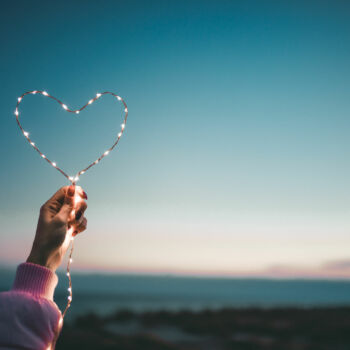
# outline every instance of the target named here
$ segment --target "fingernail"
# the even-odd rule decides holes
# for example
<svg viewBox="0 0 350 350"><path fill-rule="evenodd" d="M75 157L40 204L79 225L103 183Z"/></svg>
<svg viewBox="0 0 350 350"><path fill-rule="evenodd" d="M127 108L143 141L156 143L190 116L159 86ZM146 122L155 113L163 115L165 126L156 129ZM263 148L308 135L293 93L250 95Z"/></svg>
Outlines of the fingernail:
<svg viewBox="0 0 350 350"><path fill-rule="evenodd" d="M70 197L74 196L75 190L75 186L69 186L67 194L69 195L67 196L72 196Z"/></svg>
<svg viewBox="0 0 350 350"><path fill-rule="evenodd" d="M82 211L78 211L75 216L75 219L78 220L79 220L82 214Z"/></svg>
<svg viewBox="0 0 350 350"><path fill-rule="evenodd" d="M88 198L88 197L85 191L83 191L83 198L87 200Z"/></svg>

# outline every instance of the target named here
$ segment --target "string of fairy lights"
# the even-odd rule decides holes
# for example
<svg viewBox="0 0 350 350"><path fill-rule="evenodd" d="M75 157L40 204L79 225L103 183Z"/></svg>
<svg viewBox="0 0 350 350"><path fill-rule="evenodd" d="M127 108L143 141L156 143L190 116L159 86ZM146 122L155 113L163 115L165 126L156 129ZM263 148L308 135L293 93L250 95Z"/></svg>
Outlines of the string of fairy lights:
<svg viewBox="0 0 350 350"><path fill-rule="evenodd" d="M89 169L97 164L115 148L124 132L128 115L128 108L123 98L109 91L98 93L84 105L79 109L74 110L69 108L68 106L58 99L45 91L39 90L34 90L23 93L17 100L17 103L14 114L15 114L17 123L23 135L29 143L39 154L47 162L69 180L72 186L75 186L81 175L82 175ZM20 112L19 111L19 106L26 95L35 95L40 94L46 97L48 97L58 102L65 111L75 114L79 114L83 110L104 95L111 95L123 104L124 110L124 117L118 133L111 147L104 151L98 158L76 174L72 176L70 176L58 166L56 162L50 160L38 147L33 141L30 136L30 133L23 128L19 119ZM48 346L47 350L51 350L58 336L58 333L63 323L63 319L72 303L72 284L70 268L71 264L73 261L72 256L74 249L74 244L73 227L68 227L64 244L66 244L68 250L69 244L71 247L66 269L66 274L69 282L67 302L66 306L59 320L58 326L59 326L53 343ZM74 205L74 209L81 199L82 200L78 193L75 190ZM75 208L71 214L72 218L75 214Z"/></svg>
<svg viewBox="0 0 350 350"><path fill-rule="evenodd" d="M79 179L80 175L82 175L89 169L97 164L114 149L117 145L120 139L123 134L125 128L128 115L128 109L126 104L124 100L119 96L109 91L101 93L97 93L95 97L90 100L83 106L79 109L75 110L71 110L68 106L58 99L45 91L36 90L27 92L18 97L16 108L14 114L15 114L17 123L24 136L32 147L40 154L40 156L56 169L64 176L74 185ZM101 156L86 167L78 172L76 175L72 176L67 175L57 164L57 163L50 160L45 154L41 152L37 145L33 142L28 131L24 130L19 120L19 106L25 96L31 94L41 94L54 100L60 104L64 110L68 112L78 114L82 111L88 106L103 96L108 94L113 96L124 105L124 119L120 127L121 127L120 131L117 135L117 137L111 147L106 150Z"/></svg>

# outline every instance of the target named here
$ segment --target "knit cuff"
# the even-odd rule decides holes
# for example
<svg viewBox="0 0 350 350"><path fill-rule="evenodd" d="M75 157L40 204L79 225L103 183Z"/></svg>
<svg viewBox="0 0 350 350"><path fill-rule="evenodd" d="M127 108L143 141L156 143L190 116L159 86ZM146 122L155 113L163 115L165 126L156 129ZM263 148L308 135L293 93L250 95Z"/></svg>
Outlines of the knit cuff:
<svg viewBox="0 0 350 350"><path fill-rule="evenodd" d="M55 288L58 282L58 278L56 274L49 269L45 267L36 264L30 263L23 263L18 266L15 279L12 290L30 293L31 294L36 297L40 297L48 299L53 301L53 296Z"/></svg>

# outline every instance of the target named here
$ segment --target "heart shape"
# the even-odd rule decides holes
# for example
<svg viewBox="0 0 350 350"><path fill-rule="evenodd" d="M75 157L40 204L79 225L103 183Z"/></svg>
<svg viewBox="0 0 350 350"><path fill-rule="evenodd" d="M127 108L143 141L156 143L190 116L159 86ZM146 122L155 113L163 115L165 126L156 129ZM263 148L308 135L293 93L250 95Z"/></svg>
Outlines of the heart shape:
<svg viewBox="0 0 350 350"><path fill-rule="evenodd" d="M79 180L79 176L83 174L92 167L97 164L116 147L124 131L128 115L128 109L126 104L124 100L119 96L111 92L97 93L95 97L90 100L83 106L80 109L74 110L69 109L65 104L55 97L50 95L45 91L35 90L33 91L26 92L19 97L14 114L15 114L17 123L24 136L32 147L38 152L43 159L44 159L70 181L73 185ZM81 170L74 176L68 176L57 164L46 157L29 137L29 132L25 131L22 126L19 120L19 110L18 108L24 96L31 94L39 94L51 98L60 104L62 108L68 112L78 114L83 110L89 105L90 105L98 99L103 95L109 94L115 97L119 101L123 103L125 113L123 122L121 125L121 129L114 141L113 145L104 152L103 152L101 156L85 168Z"/></svg>

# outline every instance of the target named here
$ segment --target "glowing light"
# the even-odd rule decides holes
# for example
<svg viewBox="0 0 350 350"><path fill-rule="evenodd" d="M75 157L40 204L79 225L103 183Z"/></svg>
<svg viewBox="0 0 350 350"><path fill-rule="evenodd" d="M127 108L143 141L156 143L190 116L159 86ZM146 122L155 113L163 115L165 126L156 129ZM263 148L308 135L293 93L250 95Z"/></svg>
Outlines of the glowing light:
<svg viewBox="0 0 350 350"><path fill-rule="evenodd" d="M67 289L70 293L72 291L71 287L70 287Z"/></svg>
<svg viewBox="0 0 350 350"><path fill-rule="evenodd" d="M24 136L27 137L29 136L29 132L25 131L23 131Z"/></svg>
<svg viewBox="0 0 350 350"><path fill-rule="evenodd" d="M48 93L45 91L44 91L41 93L45 96L48 96Z"/></svg>
<svg viewBox="0 0 350 350"><path fill-rule="evenodd" d="M33 142L30 143L34 148L35 144L34 142Z"/></svg>
<svg viewBox="0 0 350 350"><path fill-rule="evenodd" d="M96 96L98 99L102 94L101 93L97 93Z"/></svg>
<svg viewBox="0 0 350 350"><path fill-rule="evenodd" d="M119 96L117 96L117 99L120 101L122 98Z"/></svg>
<svg viewBox="0 0 350 350"><path fill-rule="evenodd" d="M69 262L72 263L73 261L72 257L71 259L70 257Z"/></svg>
<svg viewBox="0 0 350 350"><path fill-rule="evenodd" d="M75 205L76 205L82 201L82 200L81 196L77 193L75 193L74 201Z"/></svg>
<svg viewBox="0 0 350 350"><path fill-rule="evenodd" d="M32 94L36 94L38 92L36 91L32 91Z"/></svg>
<svg viewBox="0 0 350 350"><path fill-rule="evenodd" d="M128 109L126 107L125 110L126 114L128 111Z"/></svg>
<svg viewBox="0 0 350 350"><path fill-rule="evenodd" d="M69 180L72 181L74 181L73 177L69 176Z"/></svg>
<svg viewBox="0 0 350 350"><path fill-rule="evenodd" d="M77 176L74 177L74 182L78 181L79 179L79 177Z"/></svg>
<svg viewBox="0 0 350 350"><path fill-rule="evenodd" d="M72 296L68 296L68 300L71 301L72 301Z"/></svg>
<svg viewBox="0 0 350 350"><path fill-rule="evenodd" d="M57 165L54 161L52 164L55 168Z"/></svg>
<svg viewBox="0 0 350 350"><path fill-rule="evenodd" d="M122 135L121 131L119 134L118 132L118 137L119 139Z"/></svg>
<svg viewBox="0 0 350 350"><path fill-rule="evenodd" d="M62 107L66 110L69 108L64 104L62 104Z"/></svg>
<svg viewBox="0 0 350 350"><path fill-rule="evenodd" d="M104 154L105 156L109 154L109 150L108 150L104 152Z"/></svg>
<svg viewBox="0 0 350 350"><path fill-rule="evenodd" d="M96 164L98 163L98 160L97 160L93 163Z"/></svg>
<svg viewBox="0 0 350 350"><path fill-rule="evenodd" d="M85 172L86 171L81 171L80 174L84 174Z"/></svg>
<svg viewBox="0 0 350 350"><path fill-rule="evenodd" d="M70 272L67 272L66 275L67 276L69 277L70 276Z"/></svg>
<svg viewBox="0 0 350 350"><path fill-rule="evenodd" d="M19 113L17 109L16 109L14 114L17 116L19 115Z"/></svg>
<svg viewBox="0 0 350 350"><path fill-rule="evenodd" d="M23 97L18 97L18 102L21 102L22 98Z"/></svg>
<svg viewBox="0 0 350 350"><path fill-rule="evenodd" d="M47 157L43 154L40 156L45 159Z"/></svg>
<svg viewBox="0 0 350 350"><path fill-rule="evenodd" d="M121 123L121 129L124 130L125 126L124 122L122 125Z"/></svg>
<svg viewBox="0 0 350 350"><path fill-rule="evenodd" d="M79 114L81 112L78 110L74 112L77 114Z"/></svg>
<svg viewBox="0 0 350 350"><path fill-rule="evenodd" d="M88 103L88 104L92 104L93 103L93 99L91 99Z"/></svg>

